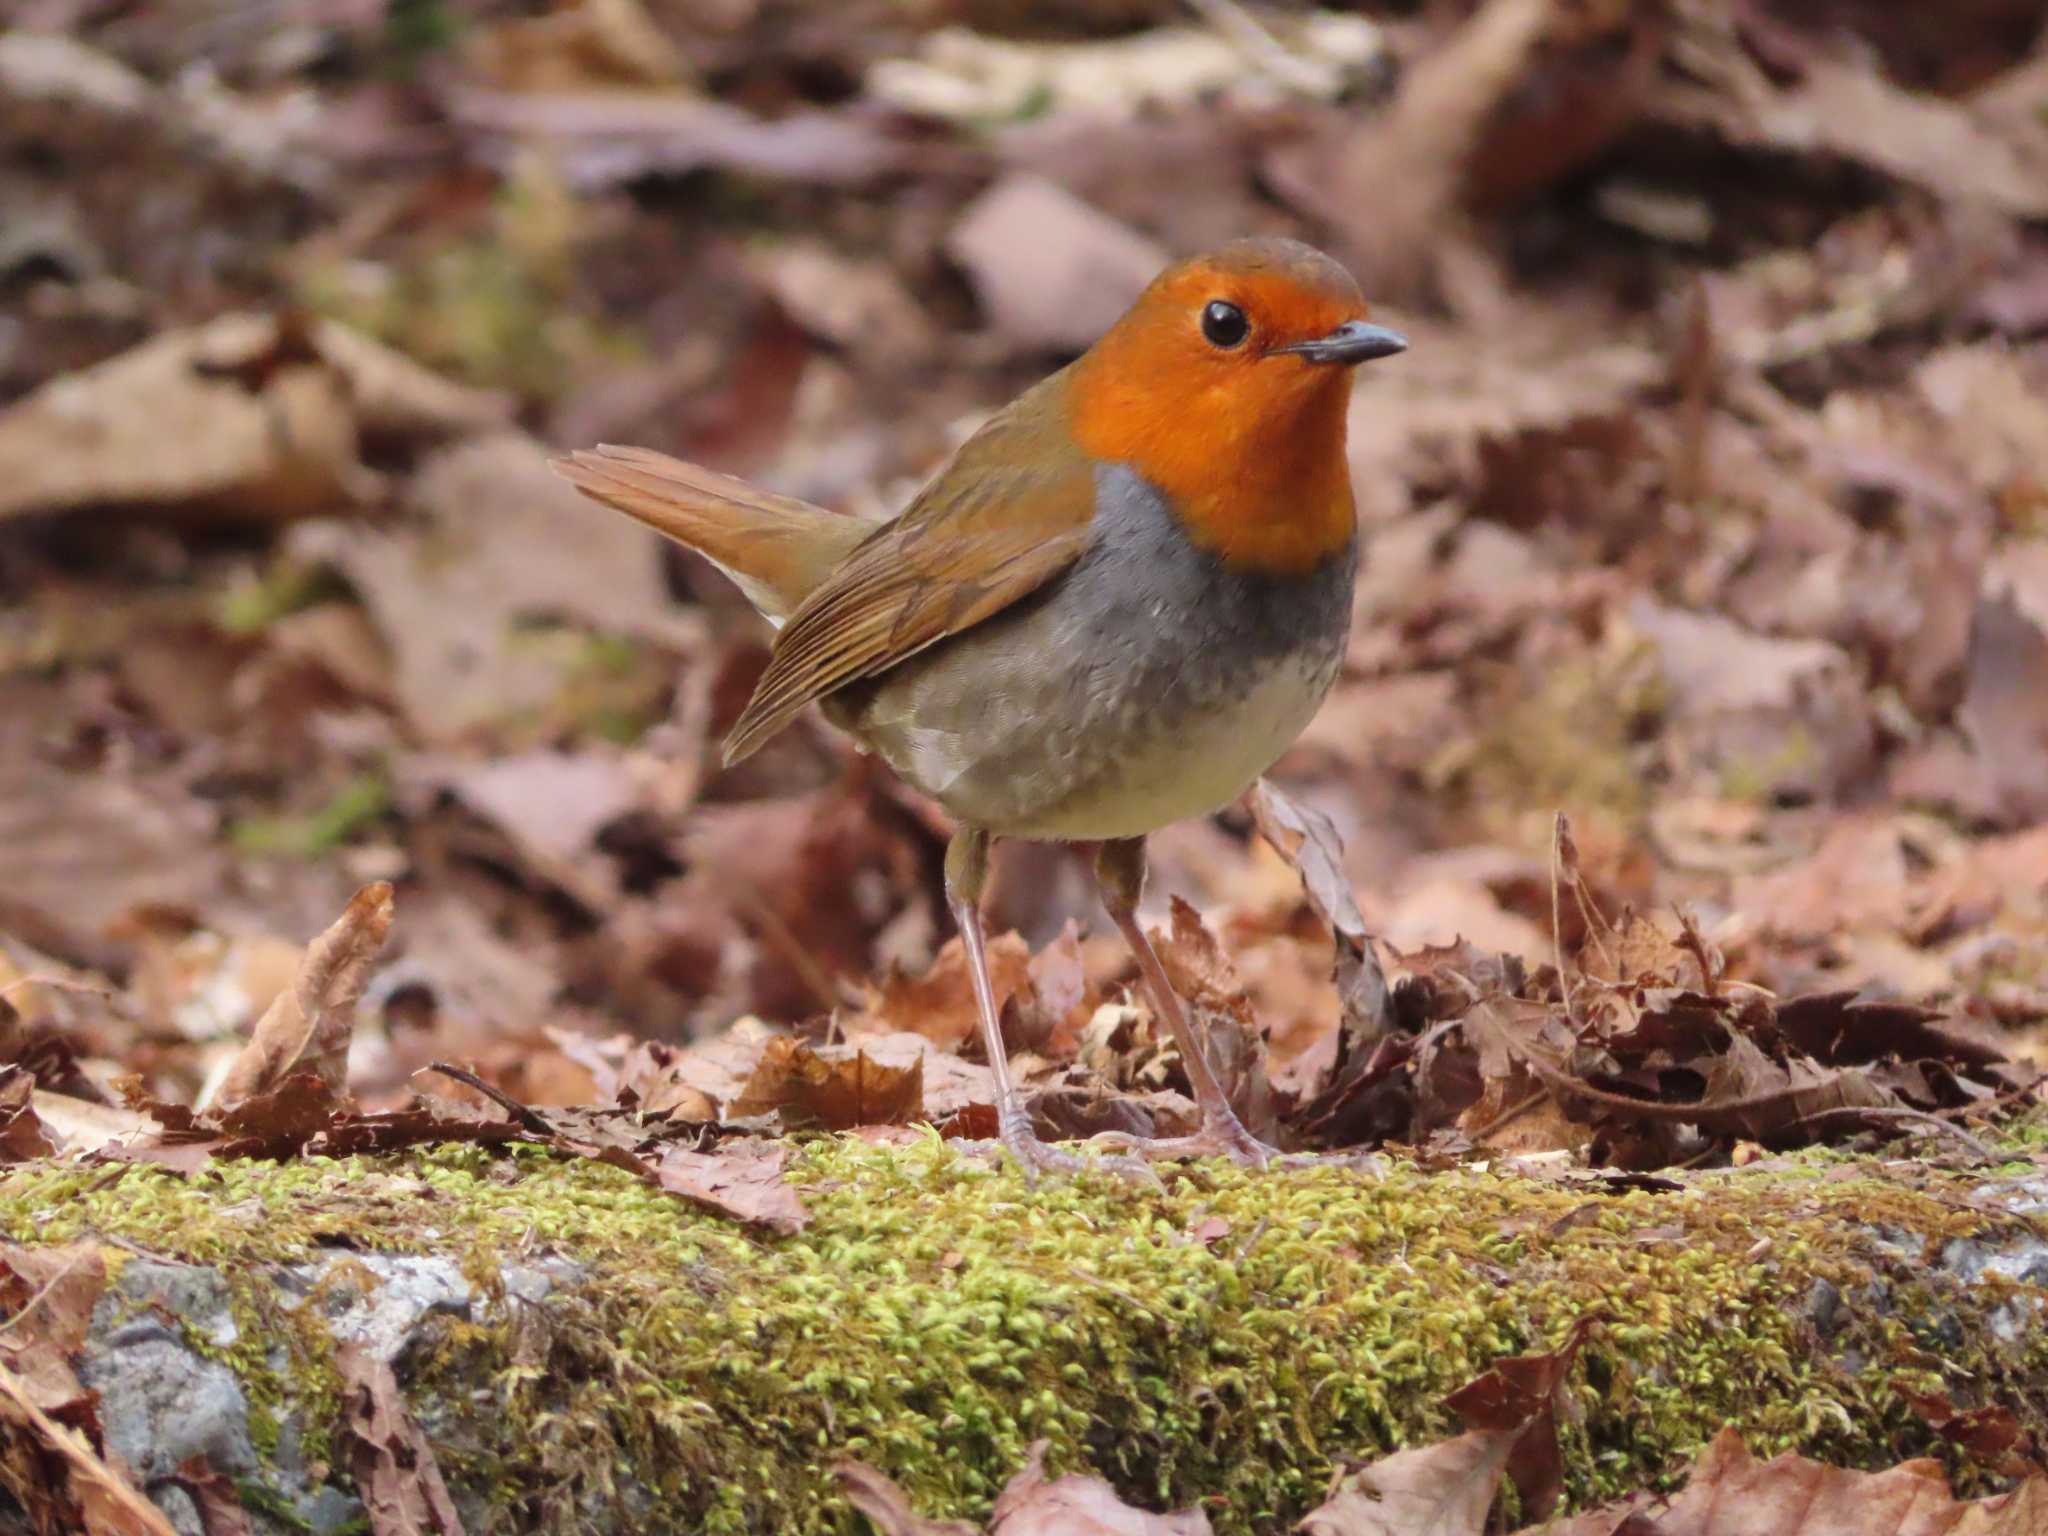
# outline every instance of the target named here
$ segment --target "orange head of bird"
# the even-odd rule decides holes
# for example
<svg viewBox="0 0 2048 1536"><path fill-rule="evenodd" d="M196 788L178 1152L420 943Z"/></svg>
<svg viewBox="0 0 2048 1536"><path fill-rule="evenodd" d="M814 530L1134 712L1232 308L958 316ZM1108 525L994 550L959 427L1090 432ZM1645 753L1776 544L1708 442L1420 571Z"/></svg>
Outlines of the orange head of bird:
<svg viewBox="0 0 2048 1536"><path fill-rule="evenodd" d="M1275 574L1302 574L1350 546L1355 516L1344 437L1352 366L1406 349L1399 334L1370 323L1358 286L1341 265L1308 245L1280 238L1255 238L1177 263L1159 275L1111 330L1075 365L1069 397L1072 430L1082 450L1098 460L1128 464L1164 495L1191 539L1235 566Z"/></svg>

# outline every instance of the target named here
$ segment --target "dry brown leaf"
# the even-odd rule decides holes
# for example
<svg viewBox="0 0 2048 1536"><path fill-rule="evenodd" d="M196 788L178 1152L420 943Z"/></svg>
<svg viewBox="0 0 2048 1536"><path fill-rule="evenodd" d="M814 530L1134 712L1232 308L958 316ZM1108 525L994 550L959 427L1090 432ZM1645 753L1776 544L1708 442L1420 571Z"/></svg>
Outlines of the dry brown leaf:
<svg viewBox="0 0 2048 1536"><path fill-rule="evenodd" d="M39 1529L75 1531L82 1536L174 1536L175 1528L102 1454L96 1395L81 1383L69 1361L86 1340L94 1307L107 1282L106 1266L97 1246L89 1242L38 1248L0 1243L0 1309L8 1320L0 1336L0 1420L13 1432L0 1438L9 1491L39 1513Z"/></svg>
<svg viewBox="0 0 2048 1536"><path fill-rule="evenodd" d="M722 1142L714 1152L697 1152L669 1145L648 1155L658 1186L747 1223L763 1226L787 1236L802 1230L810 1219L797 1190L785 1182L789 1148L748 1138Z"/></svg>
<svg viewBox="0 0 2048 1536"><path fill-rule="evenodd" d="M2048 130L2023 115L1998 116L1958 100L1901 88L1870 60L1810 57L1801 61L1803 78L1780 90L1747 54L1736 28L1717 17L1709 25L1693 27L1687 47L1690 68L1718 74L1714 90L1671 90L1663 96L1662 111L1678 121L1714 127L1732 142L1801 154L1825 151L1871 167L1948 199L1977 203L2023 219L2048 216Z"/></svg>
<svg viewBox="0 0 2048 1536"><path fill-rule="evenodd" d="M344 1390L343 1419L350 1442L348 1464L374 1536L465 1536L463 1525L428 1440L411 1416L391 1366L358 1342L348 1341L336 1351L335 1366Z"/></svg>
<svg viewBox="0 0 2048 1536"><path fill-rule="evenodd" d="M1176 895L1171 902L1171 933L1153 932L1151 937L1172 987L1184 1004L1198 1014L1197 1027L1204 1032L1212 1066L1241 1122L1256 1135L1270 1140L1277 1128L1277 1112L1272 1088L1265 1069L1263 1037L1249 999L1230 961L1193 907Z"/></svg>
<svg viewBox="0 0 2048 1536"><path fill-rule="evenodd" d="M1310 904L1333 931L1337 947L1334 977L1340 998L1342 1026L1342 1059L1362 1059L1392 1027L1387 985L1342 862L1342 843L1329 816L1290 797L1263 777L1251 790L1247 801L1261 834L1298 872Z"/></svg>
<svg viewBox="0 0 2048 1536"><path fill-rule="evenodd" d="M39 1115L33 1101L35 1082L33 1076L14 1067L6 1067L0 1079L0 1164L19 1163L56 1155L57 1144Z"/></svg>
<svg viewBox="0 0 2048 1536"><path fill-rule="evenodd" d="M1756 1462L1733 1427L1722 1430L1696 1461L1686 1488L1662 1510L1647 1496L1545 1525L1530 1536L1616 1536L1627 1520L1629 1536L2035 1536L2048 1527L2048 1478L2035 1473L2013 1491L1970 1503L1956 1502L1945 1483L1938 1463L1930 1459L1908 1461L1878 1474L1831 1467L1788 1452L1766 1462Z"/></svg>
<svg viewBox="0 0 2048 1536"><path fill-rule="evenodd" d="M199 1512L206 1536L255 1536L233 1479L210 1464L203 1452L187 1458L177 1469L177 1483L192 1499Z"/></svg>
<svg viewBox="0 0 2048 1536"><path fill-rule="evenodd" d="M421 518L395 531L381 532L335 522L297 530L290 546L305 558L330 562L348 575L393 652L396 690L404 715L422 741L458 745L482 728L545 710L564 687L564 673L520 626L527 619L567 620L598 630L662 640L686 640L692 631L675 618L662 581L656 536L585 501L546 468L546 453L529 437L502 432L473 438L429 458L410 480L406 496Z"/></svg>
<svg viewBox="0 0 2048 1536"><path fill-rule="evenodd" d="M1040 1440L1029 1447L1025 1466L1005 1485L992 1510L990 1536L1208 1536L1212 1526L1199 1508L1168 1514L1149 1513L1125 1504L1106 1481L1088 1474L1072 1473L1055 1480L1047 1478L1042 1465L1050 1442Z"/></svg>
<svg viewBox="0 0 2048 1536"><path fill-rule="evenodd" d="M843 1459L833 1464L832 1471L846 1500L870 1520L878 1536L980 1536L980 1528L966 1520L931 1520L915 1514L900 1486L879 1472L853 1459Z"/></svg>
<svg viewBox="0 0 2048 1536"><path fill-rule="evenodd" d="M963 946L957 936L947 941L924 974L912 977L895 970L870 986L867 1010L848 1024L849 1033L859 1034L871 1030L915 1032L941 1047L957 1049L977 1036L978 1016ZM999 1017L1014 997L1021 1002L1034 998L1031 952L1021 937L1012 931L995 936L988 944L990 978Z"/></svg>
<svg viewBox="0 0 2048 1536"><path fill-rule="evenodd" d="M51 1528L83 1536L178 1536L177 1528L101 1455L90 1448L82 1431L60 1421L40 1406L28 1385L7 1365L0 1362L0 1420L59 1458L68 1480L53 1488L32 1476L21 1476L23 1447L17 1442L2 1453L8 1463L10 1491L25 1492L29 1502L60 1523Z"/></svg>
<svg viewBox="0 0 2048 1536"><path fill-rule="evenodd" d="M725 1109L729 1119L778 1114L786 1125L841 1130L867 1125L908 1124L923 1117L923 1056L904 1066L885 1066L856 1048L850 1056L830 1060L805 1043L789 1037L776 1037L768 1043L743 1093Z"/></svg>
<svg viewBox="0 0 2048 1536"><path fill-rule="evenodd" d="M599 833L643 804L640 787L620 755L599 746L574 751L538 750L463 761L424 760L413 764L418 779L448 791L506 835L515 856L540 880L551 882L595 911L610 911L620 899L616 869L596 848Z"/></svg>
<svg viewBox="0 0 2048 1536"><path fill-rule="evenodd" d="M1407 1449L1341 1476L1328 1499L1301 1521L1297 1528L1305 1536L1483 1536L1487 1516L1517 1437L1509 1431L1474 1431L1437 1444Z"/></svg>
<svg viewBox="0 0 2048 1536"><path fill-rule="evenodd" d="M42 748L52 722L63 718L68 705L57 684L18 676L0 680L0 846L7 850L7 889L0 897L0 915L19 909L41 915L75 949L91 945L128 911L146 904L198 908L216 900L228 883L228 859L216 841L220 819L217 808L204 802L175 774L130 763L110 763L88 773L53 758ZM7 928L22 932L26 923L9 914Z"/></svg>
<svg viewBox="0 0 2048 1536"><path fill-rule="evenodd" d="M233 314L192 330L167 332L98 367L53 381L0 415L0 517L111 504L228 512L270 520L336 510L372 495L379 481L358 458L358 436L363 429L450 431L504 419L510 408L502 398L468 391L434 377L400 355L332 322Z"/></svg>
<svg viewBox="0 0 2048 1536"><path fill-rule="evenodd" d="M1040 1440L1029 1447L1025 1465L1006 1483L992 1510L988 1536L1207 1536L1212 1527L1200 1509L1159 1516L1123 1503L1106 1481L1078 1472L1055 1480L1046 1478L1042 1465L1050 1442ZM873 1523L878 1536L976 1536L980 1528L968 1521L928 1519L915 1514L902 1490L892 1480L858 1461L843 1459L832 1468L844 1496Z"/></svg>
<svg viewBox="0 0 2048 1536"><path fill-rule="evenodd" d="M2043 541L2026 565L1987 574L1986 589L1973 617L1966 662L1967 694L1957 714L1985 777L1991 812L2010 825L2025 825L2048 816L2048 691L2040 683L2048 673L2048 541Z"/></svg>
<svg viewBox="0 0 2048 1536"><path fill-rule="evenodd" d="M1596 1318L1591 1313L1580 1315L1557 1350L1499 1360L1487 1371L1444 1399L1474 1431L1505 1433L1514 1437L1505 1469L1516 1488L1525 1519L1545 1519L1555 1508L1563 1488L1564 1468L1557 1437L1557 1413L1561 1390Z"/></svg>
<svg viewBox="0 0 2048 1536"><path fill-rule="evenodd" d="M1034 352L1080 351L1106 330L1168 261L1168 254L1158 245L1044 177L1014 172L988 189L966 208L948 238L947 251L968 273L993 331L1013 346Z"/></svg>
<svg viewBox="0 0 2048 1536"><path fill-rule="evenodd" d="M334 1097L343 1092L356 1006L388 934L395 912L391 885L379 881L361 889L333 925L309 944L293 983L272 1003L224 1080L217 1101L221 1109L231 1111L256 1095L275 1089L294 1074L310 1070Z"/></svg>

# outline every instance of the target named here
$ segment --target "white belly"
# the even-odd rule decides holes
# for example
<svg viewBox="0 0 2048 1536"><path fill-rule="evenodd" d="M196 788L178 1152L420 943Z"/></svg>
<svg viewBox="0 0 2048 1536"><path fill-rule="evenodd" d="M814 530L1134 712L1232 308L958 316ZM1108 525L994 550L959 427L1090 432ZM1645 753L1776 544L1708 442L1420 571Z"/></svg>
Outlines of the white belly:
<svg viewBox="0 0 2048 1536"><path fill-rule="evenodd" d="M1291 658L1281 662L1233 700L1187 716L1168 730L1131 733L1114 767L1084 789L1023 825L1004 829L1010 836L1067 840L1113 839L1145 835L1175 821L1208 815L1234 802L1280 757L1306 727L1329 689L1333 671L1310 658Z"/></svg>

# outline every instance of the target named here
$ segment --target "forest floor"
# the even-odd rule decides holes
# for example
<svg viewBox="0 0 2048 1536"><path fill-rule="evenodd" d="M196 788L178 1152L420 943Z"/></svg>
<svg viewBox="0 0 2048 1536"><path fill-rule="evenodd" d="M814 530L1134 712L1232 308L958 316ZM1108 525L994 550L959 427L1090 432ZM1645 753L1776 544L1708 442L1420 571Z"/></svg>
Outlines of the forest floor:
<svg viewBox="0 0 2048 1536"><path fill-rule="evenodd" d="M2039 1160L2037 1084L2048 1061L2048 37L2024 0L1919 8L1862 0L1491 0L1325 12L1201 2L610 0L234 6L29 0L0 48L0 905L0 1156L30 1177L147 1162L196 1180L256 1160L534 1141L774 1232L790 1219L785 1134L985 1140L992 1088L939 888L946 820L811 718L731 772L716 751L766 659L766 630L715 572L568 491L545 456L607 440L663 449L862 516L892 511L987 412L1087 344L1167 258L1249 232L1300 235L1340 254L1411 351L1360 377L1349 436L1366 551L1347 666L1324 712L1246 806L1154 838L1152 920L1255 1128L1292 1149L1386 1153L1428 1171L1666 1180L1821 1146L1958 1172ZM1006 1033L1048 1133L1176 1131L1187 1083L1070 855L1022 845L1000 855L990 907Z"/></svg>

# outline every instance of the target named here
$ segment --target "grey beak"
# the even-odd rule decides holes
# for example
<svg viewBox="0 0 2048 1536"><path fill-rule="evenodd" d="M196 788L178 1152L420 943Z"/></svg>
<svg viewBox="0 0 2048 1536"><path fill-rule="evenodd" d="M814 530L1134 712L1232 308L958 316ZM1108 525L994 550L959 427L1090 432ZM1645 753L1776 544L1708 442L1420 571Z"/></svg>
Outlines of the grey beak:
<svg viewBox="0 0 2048 1536"><path fill-rule="evenodd" d="M1345 322L1324 337L1275 348L1274 352L1297 355L1312 363L1352 365L1401 353L1409 347L1406 338L1391 329L1358 321Z"/></svg>

